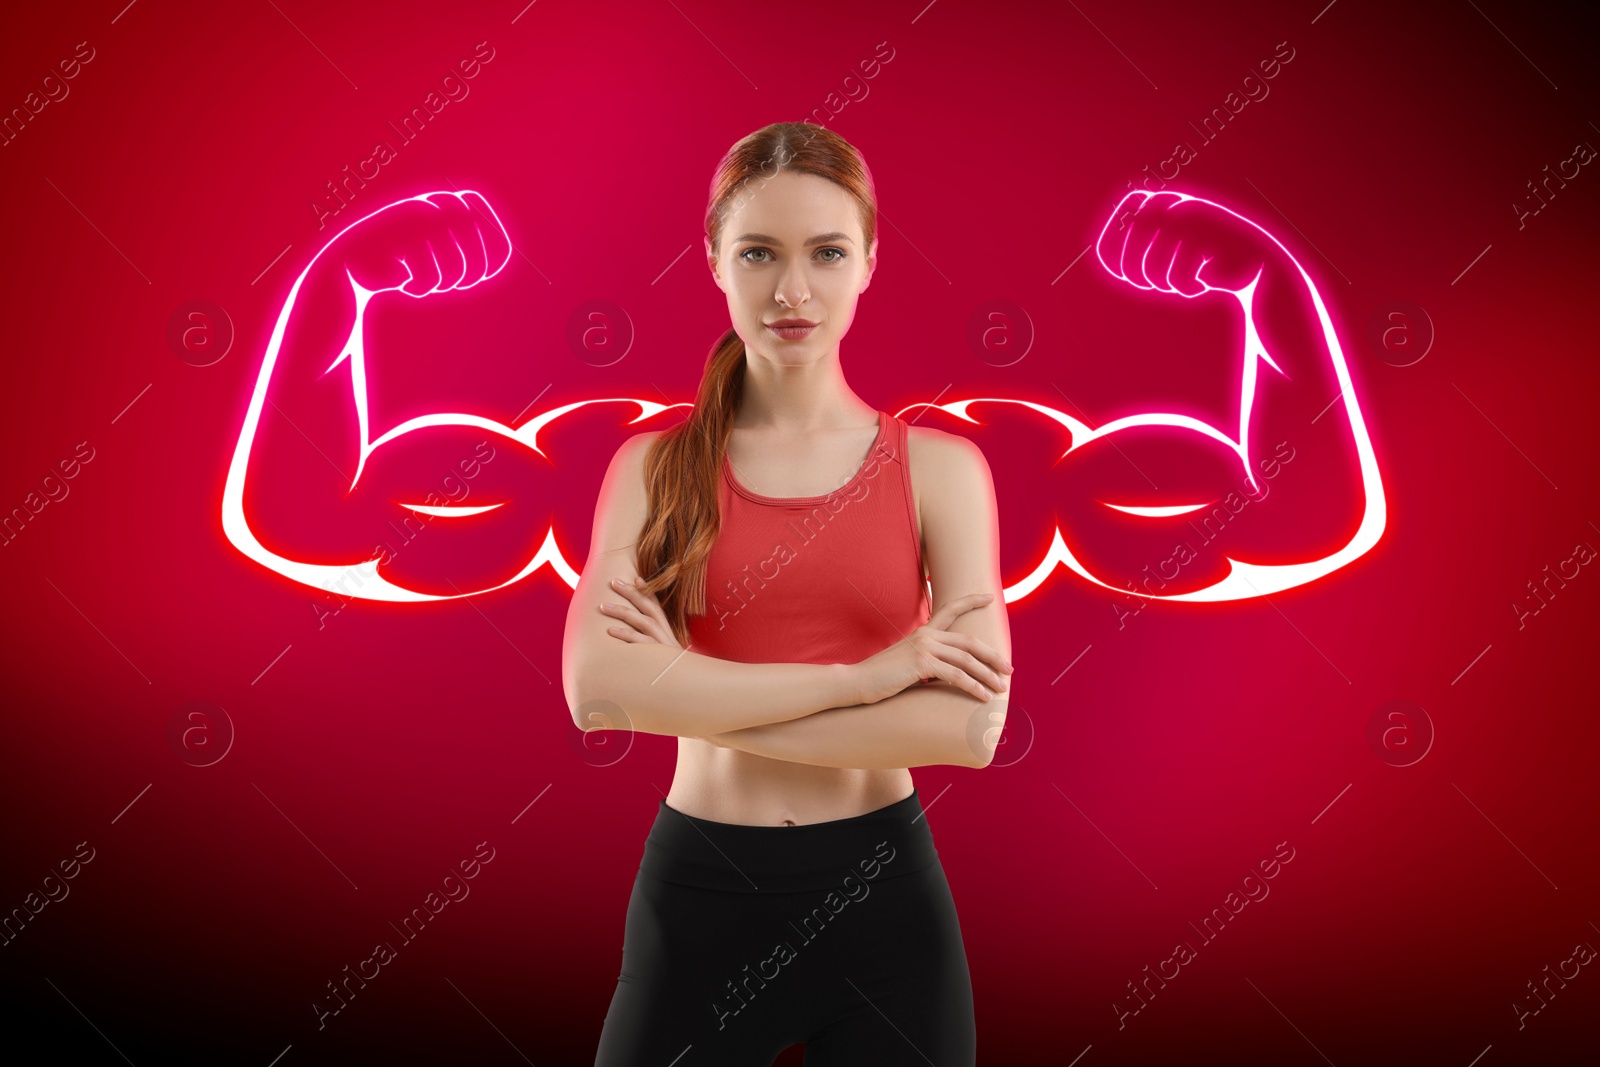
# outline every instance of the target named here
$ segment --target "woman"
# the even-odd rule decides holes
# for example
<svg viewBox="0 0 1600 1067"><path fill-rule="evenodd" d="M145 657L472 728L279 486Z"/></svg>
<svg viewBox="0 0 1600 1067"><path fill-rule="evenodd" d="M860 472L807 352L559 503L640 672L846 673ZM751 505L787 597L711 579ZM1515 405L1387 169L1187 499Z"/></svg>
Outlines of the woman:
<svg viewBox="0 0 1600 1067"><path fill-rule="evenodd" d="M908 424L857 399L841 376L840 343L876 264L876 209L870 173L854 148L835 133L806 123L775 123L740 140L719 165L706 218L706 257L734 323L711 354L690 419L672 429L631 437L611 461L597 507L592 545L567 618L562 678L576 724L679 736L676 774L649 834L627 913L621 972L599 1043L596 1064L769 1064L788 1045L805 1042L807 1064L974 1063L976 1043L970 979L953 901L908 767L930 765L987 766L1000 730L1011 676L992 482L980 451L965 438Z"/></svg>

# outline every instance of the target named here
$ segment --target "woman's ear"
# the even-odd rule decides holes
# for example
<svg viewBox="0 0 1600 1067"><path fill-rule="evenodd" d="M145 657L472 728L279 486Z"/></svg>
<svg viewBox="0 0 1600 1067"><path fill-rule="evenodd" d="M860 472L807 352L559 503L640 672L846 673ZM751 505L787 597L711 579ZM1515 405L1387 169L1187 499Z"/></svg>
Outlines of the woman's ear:
<svg viewBox="0 0 1600 1067"><path fill-rule="evenodd" d="M866 272L860 290L864 292L868 287L877 264L877 256L878 240L875 236L868 248Z"/></svg>
<svg viewBox="0 0 1600 1067"><path fill-rule="evenodd" d="M708 266L718 287L726 291L721 278L716 254L712 248L709 236L704 236L703 240Z"/></svg>

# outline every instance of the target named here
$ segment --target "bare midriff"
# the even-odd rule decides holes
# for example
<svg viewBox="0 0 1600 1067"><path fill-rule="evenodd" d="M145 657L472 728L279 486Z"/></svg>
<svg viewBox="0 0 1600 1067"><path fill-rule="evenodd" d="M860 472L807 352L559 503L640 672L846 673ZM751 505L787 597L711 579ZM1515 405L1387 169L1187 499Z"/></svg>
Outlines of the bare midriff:
<svg viewBox="0 0 1600 1067"><path fill-rule="evenodd" d="M914 789L909 769L845 769L793 763L713 745L694 738L680 737L674 779L666 798L667 806L690 816L716 822L762 826L793 826L852 818L907 799Z"/></svg>

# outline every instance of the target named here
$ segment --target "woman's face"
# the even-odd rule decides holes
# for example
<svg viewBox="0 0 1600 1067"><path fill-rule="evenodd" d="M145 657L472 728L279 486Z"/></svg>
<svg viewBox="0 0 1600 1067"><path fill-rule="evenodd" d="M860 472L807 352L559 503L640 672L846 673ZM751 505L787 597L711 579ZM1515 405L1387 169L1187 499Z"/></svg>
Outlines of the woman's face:
<svg viewBox="0 0 1600 1067"><path fill-rule="evenodd" d="M719 286L726 293L733 326L750 352L782 365L809 364L836 350L853 318L858 296L866 289L875 266L876 242L864 249L857 203L841 186L815 175L784 171L769 179L753 179L736 195L721 232L720 256L707 244L707 259ZM769 325L791 319L802 319L817 324L807 332L785 336Z"/></svg>

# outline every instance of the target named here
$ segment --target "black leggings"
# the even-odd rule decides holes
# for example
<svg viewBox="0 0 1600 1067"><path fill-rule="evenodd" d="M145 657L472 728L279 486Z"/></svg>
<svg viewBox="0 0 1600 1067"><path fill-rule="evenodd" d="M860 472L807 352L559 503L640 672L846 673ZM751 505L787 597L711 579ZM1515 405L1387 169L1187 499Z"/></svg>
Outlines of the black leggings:
<svg viewBox="0 0 1600 1067"><path fill-rule="evenodd" d="M976 1036L970 976L954 903L917 792L901 801L854 818L793 826L746 826L693 818L662 803L648 837L627 910L620 974L599 1041L595 1067L769 1067L783 1049L804 1041L806 1067L930 1062L938 1067L971 1067L975 1062Z"/></svg>

